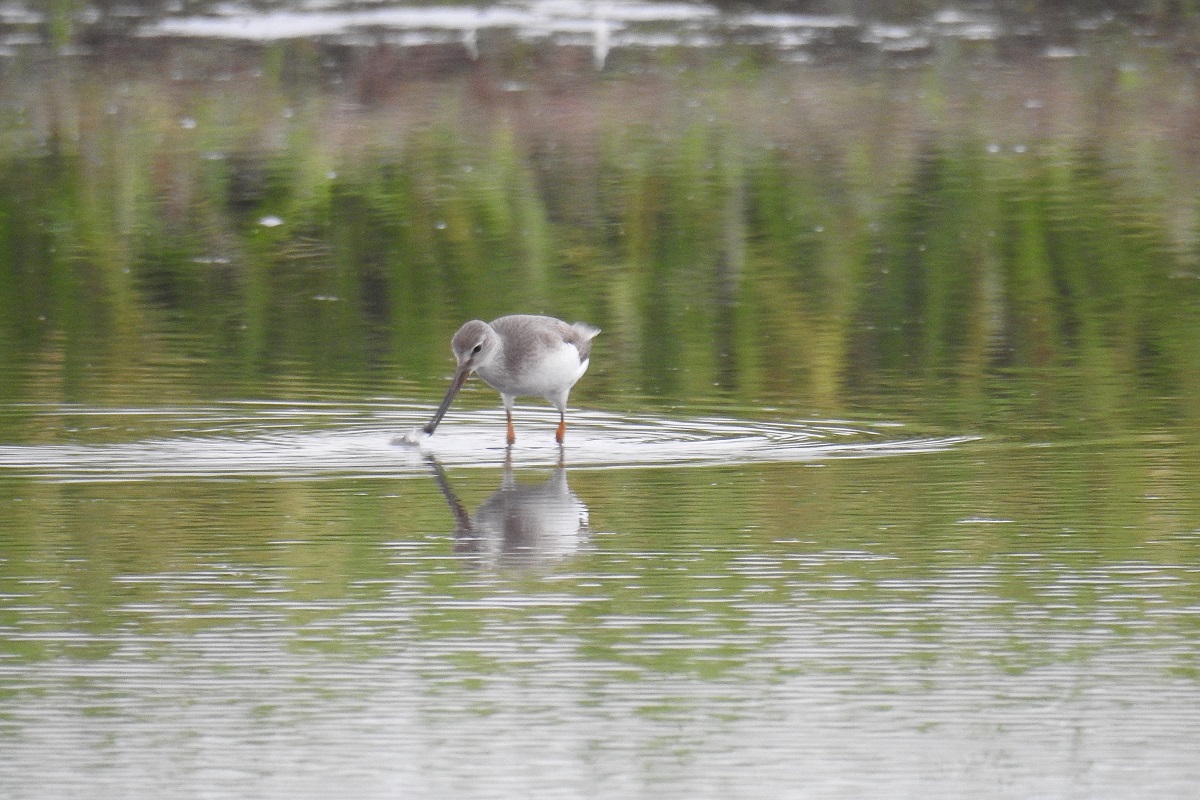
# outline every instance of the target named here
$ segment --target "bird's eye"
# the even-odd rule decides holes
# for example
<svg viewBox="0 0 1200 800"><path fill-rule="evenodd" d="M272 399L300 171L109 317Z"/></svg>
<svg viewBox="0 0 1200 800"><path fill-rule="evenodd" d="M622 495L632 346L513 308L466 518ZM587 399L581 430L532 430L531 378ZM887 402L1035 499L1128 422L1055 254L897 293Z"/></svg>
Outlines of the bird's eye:
<svg viewBox="0 0 1200 800"><path fill-rule="evenodd" d="M476 354L480 352L482 348L482 344L477 344L473 349L471 353Z"/></svg>

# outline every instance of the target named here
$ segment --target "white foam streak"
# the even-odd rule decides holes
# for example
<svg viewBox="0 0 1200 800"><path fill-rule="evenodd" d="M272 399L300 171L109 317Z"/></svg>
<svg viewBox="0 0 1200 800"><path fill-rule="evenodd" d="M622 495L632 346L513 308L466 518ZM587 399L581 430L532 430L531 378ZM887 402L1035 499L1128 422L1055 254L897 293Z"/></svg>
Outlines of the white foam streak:
<svg viewBox="0 0 1200 800"><path fill-rule="evenodd" d="M427 454L448 466L498 467L506 460L503 413L499 411L453 411L434 436L405 443L403 434L426 420L431 411L421 405L375 410L271 406L179 412L179 434L109 444L61 443L0 446L0 471L52 481L124 481L179 477L207 479L250 477L285 479L336 477L412 477L428 475ZM814 462L835 458L896 456L935 452L971 441L969 436L904 436L900 430L838 421L760 421L719 417L673 418L588 411L569 411L566 448L561 451L552 438L558 414L541 408L517 408L517 442L510 455L524 465L555 465L561 457L573 469L722 465L767 462ZM72 416L129 416L137 411L70 409Z"/></svg>
<svg viewBox="0 0 1200 800"><path fill-rule="evenodd" d="M670 34L671 41L688 41L683 29L714 25L751 30L789 31L842 28L857 25L851 17L757 13L724 15L713 6L687 3L620 2L577 2L573 0L538 0L484 8L445 6L392 6L338 10L317 6L301 11L262 11L238 5L228 5L209 15L162 19L143 28L142 35L269 41L322 36L345 36L357 30L424 31L452 31L463 33L484 30L506 30L524 38L550 38L580 34L606 36L632 26L668 26L682 28Z"/></svg>

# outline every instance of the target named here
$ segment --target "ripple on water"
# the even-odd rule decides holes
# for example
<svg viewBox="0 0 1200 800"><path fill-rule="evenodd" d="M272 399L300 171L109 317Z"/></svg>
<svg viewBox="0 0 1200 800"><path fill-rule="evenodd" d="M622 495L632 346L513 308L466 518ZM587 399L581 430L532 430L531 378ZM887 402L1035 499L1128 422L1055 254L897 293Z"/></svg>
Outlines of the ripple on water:
<svg viewBox="0 0 1200 800"><path fill-rule="evenodd" d="M337 406L320 405L240 404L217 408L144 411L136 409L46 409L37 415L44 429L56 416L97 420L89 435L74 436L70 426L63 426L68 442L0 445L0 471L58 481L140 480L164 477L231 478L410 477L427 474L428 456L446 465L492 467L503 465L508 453L503 440L504 420L500 410L458 412L433 435L412 446L399 443L403 433L426 421L432 409L421 405ZM761 462L815 462L833 458L890 456L938 451L973 440L971 436L906 436L903 426L839 421L765 421L710 416L679 418L577 410L570 413L567 446L561 451L552 438L558 415L545 409L520 408L517 422L518 440L510 455L528 465L553 465L563 458L574 469L725 465ZM96 431L117 430L134 441L95 441ZM135 438L142 428L146 438Z"/></svg>

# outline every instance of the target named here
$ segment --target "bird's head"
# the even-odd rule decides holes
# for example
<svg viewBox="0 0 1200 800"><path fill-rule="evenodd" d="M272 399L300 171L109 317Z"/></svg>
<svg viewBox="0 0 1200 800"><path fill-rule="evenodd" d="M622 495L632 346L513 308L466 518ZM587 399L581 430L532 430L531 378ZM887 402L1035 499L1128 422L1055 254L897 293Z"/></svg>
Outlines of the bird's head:
<svg viewBox="0 0 1200 800"><path fill-rule="evenodd" d="M478 320L472 320L463 324L453 336L451 346L457 361L457 369L468 373L475 370L493 358L499 349L500 339L494 330L485 322Z"/></svg>

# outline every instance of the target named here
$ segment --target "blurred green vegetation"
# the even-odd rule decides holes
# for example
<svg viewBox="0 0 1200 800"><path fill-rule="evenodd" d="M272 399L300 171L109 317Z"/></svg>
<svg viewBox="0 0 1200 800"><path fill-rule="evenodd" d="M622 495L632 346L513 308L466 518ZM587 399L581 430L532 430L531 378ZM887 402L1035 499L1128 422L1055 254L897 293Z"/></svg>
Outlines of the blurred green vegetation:
<svg viewBox="0 0 1200 800"><path fill-rule="evenodd" d="M1200 271L1197 267L1198 106L1195 71L1139 43L1106 40L1077 58L1004 63L965 45L909 69L783 65L734 54L699 65L663 59L657 68L594 73L483 61L407 77L386 72L387 52L334 59L313 42L255 48L162 44L135 57L12 61L0 80L0 401L128 403L351 393L436 396L449 365L448 338L464 319L532 311L591 321L604 329L590 375L573 396L582 404L707 403L831 414L872 403L974 418L1007 403L1050 419L1125 422L1149 409L1194 419L1200 377Z"/></svg>

